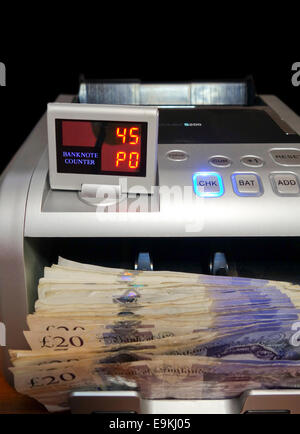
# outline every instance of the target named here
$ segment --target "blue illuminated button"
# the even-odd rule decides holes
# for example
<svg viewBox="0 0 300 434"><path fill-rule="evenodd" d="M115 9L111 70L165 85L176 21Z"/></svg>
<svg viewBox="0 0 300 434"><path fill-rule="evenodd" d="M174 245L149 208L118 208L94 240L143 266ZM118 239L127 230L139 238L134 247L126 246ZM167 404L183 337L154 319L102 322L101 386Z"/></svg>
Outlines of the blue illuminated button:
<svg viewBox="0 0 300 434"><path fill-rule="evenodd" d="M224 192L224 188L222 178L218 173L214 172L198 172L193 175L193 180L194 190L196 194L201 197L218 197L222 196Z"/></svg>

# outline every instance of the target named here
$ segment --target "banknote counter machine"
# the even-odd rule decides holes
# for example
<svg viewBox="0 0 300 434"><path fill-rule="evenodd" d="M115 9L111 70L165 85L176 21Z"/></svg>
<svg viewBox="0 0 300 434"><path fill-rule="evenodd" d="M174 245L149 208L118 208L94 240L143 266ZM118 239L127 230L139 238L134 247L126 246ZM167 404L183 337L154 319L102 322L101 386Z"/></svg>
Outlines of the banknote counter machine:
<svg viewBox="0 0 300 434"><path fill-rule="evenodd" d="M44 268L57 260L58 255L83 262L121 268L152 270L171 270L284 280L299 283L300 242L300 118L274 95L256 95L251 80L223 82L157 83L91 81L83 80L77 96L61 95L52 103L2 175L0 189L0 321L6 325L8 348L27 348L22 331L26 329L26 315L32 312L37 295L37 285ZM123 390L106 392L74 390L70 397L72 412L124 411L142 413L219 413L274 412L300 413L300 390L252 390L235 399L211 400L142 400L137 392ZM11 382L8 357L3 360L3 370Z"/></svg>

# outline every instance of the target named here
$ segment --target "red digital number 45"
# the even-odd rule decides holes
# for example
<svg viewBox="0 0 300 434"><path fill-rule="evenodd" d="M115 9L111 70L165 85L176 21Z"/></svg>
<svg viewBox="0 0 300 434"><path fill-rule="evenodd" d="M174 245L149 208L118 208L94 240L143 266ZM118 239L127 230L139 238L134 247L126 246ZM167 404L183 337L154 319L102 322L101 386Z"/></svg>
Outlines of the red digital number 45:
<svg viewBox="0 0 300 434"><path fill-rule="evenodd" d="M127 140L132 139L128 144L133 145L138 145L140 142L139 127L133 127L129 129L129 134L127 128L122 128L118 127L116 130L116 136L121 138L122 139L122 143L125 144Z"/></svg>

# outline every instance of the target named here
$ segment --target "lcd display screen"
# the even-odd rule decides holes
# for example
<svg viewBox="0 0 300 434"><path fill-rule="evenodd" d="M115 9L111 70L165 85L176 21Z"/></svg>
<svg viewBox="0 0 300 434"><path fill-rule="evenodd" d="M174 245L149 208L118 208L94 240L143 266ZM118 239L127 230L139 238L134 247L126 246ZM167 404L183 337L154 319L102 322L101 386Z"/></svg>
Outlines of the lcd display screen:
<svg viewBox="0 0 300 434"><path fill-rule="evenodd" d="M147 142L147 122L133 122L101 121L56 119L57 170L57 172L62 173L121 175L146 177Z"/></svg>

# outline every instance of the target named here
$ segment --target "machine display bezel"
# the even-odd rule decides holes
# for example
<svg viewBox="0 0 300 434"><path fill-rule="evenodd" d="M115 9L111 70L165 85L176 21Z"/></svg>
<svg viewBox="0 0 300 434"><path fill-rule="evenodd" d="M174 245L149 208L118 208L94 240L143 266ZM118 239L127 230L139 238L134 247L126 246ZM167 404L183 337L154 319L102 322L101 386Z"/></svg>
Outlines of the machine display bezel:
<svg viewBox="0 0 300 434"><path fill-rule="evenodd" d="M81 190L83 184L108 185L118 185L122 184L122 190L124 193L132 190L137 193L151 193L151 188L156 184L157 158L158 128L158 109L153 107L105 105L92 104L64 103L49 103L47 113L48 129L49 173L50 185L52 189L77 190ZM88 169L66 169L61 163L60 151L62 150L62 144L59 129L62 122L68 120L77 122L84 121L114 123L133 125L136 124L141 126L141 139L143 143L141 147L141 166L140 170L136 172L124 171L104 171L97 168L97 173L87 173ZM120 182L125 178L126 182Z"/></svg>

